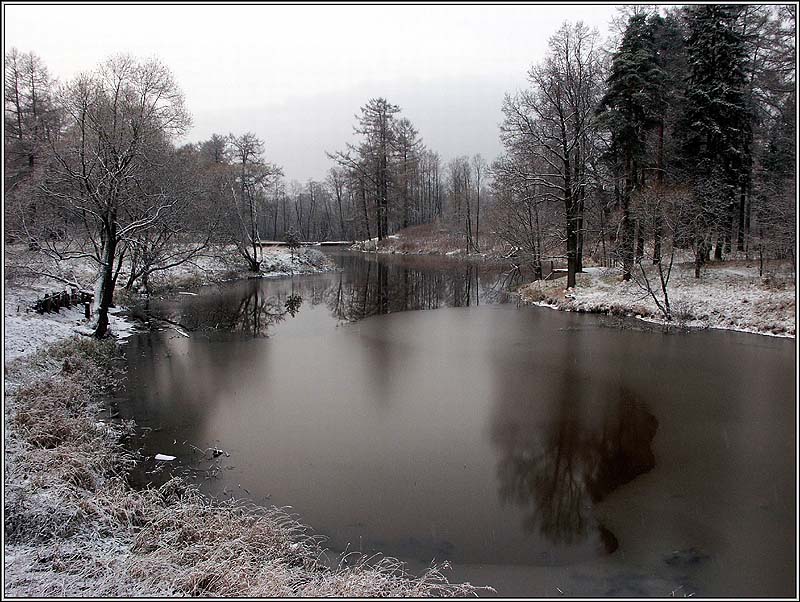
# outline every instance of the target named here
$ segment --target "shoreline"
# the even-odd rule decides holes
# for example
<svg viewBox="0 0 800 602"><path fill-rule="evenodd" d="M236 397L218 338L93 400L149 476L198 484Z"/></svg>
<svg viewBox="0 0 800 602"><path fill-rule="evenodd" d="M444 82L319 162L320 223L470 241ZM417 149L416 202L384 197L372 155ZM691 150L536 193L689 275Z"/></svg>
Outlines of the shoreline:
<svg viewBox="0 0 800 602"><path fill-rule="evenodd" d="M765 336L782 339L795 339L795 335L785 334L779 334L754 330L748 330L731 327L711 325L689 325L676 321L669 322L660 318L629 314L619 316L606 310L584 310L564 308L542 301L527 301L521 298L520 293L515 293L523 304L534 307L539 307L569 313L578 313L612 317L613 316L630 319L635 319L653 327L658 326L687 333L700 332L708 330L715 330Z"/></svg>
<svg viewBox="0 0 800 602"><path fill-rule="evenodd" d="M673 311L673 320L666 320L646 292L636 287L633 281L626 283L621 282L621 270L617 268L588 267L577 275L577 286L567 292L561 279L532 281L519 286L515 293L523 303L563 311L635 318L644 322L668 328L675 327L688 332L713 329L784 338L796 338L796 309L795 304L796 282L793 263L791 269L788 261L773 261L763 276L759 276L755 260L734 259L706 264L700 279L693 279L693 262L675 263L668 290ZM445 252L440 240L423 238L407 230L387 237L379 244L377 239L356 242L349 250L366 254L417 257L434 257L469 263L510 263L509 257L494 253L464 254L462 249Z"/></svg>
<svg viewBox="0 0 800 602"><path fill-rule="evenodd" d="M577 286L567 291L560 280L536 281L519 286L516 293L523 303L558 310L635 318L644 322L669 327L673 326L692 331L714 329L792 339L796 338L795 274L787 272L785 264L777 266L774 273L761 278L753 268L732 260L707 268L699 281L692 277L693 267L688 264L676 264L668 291L674 312L672 320L666 320L646 293L641 292L632 281L622 283L619 268L589 268L584 272L577 274Z"/></svg>
<svg viewBox="0 0 800 602"><path fill-rule="evenodd" d="M62 310L62 314L34 314L18 320L41 326L36 337L24 341L26 351L4 361L6 494L5 594L25 596L130 595L298 596L474 596L480 589L468 584L450 584L442 573L448 565L435 566L418 578L410 575L399 560L381 557L359 557L353 565L322 562L324 543L294 517L278 509L260 507L244 500L221 501L205 498L187 481L176 477L157 489L135 490L126 481L127 470L137 457L123 448L122 442L136 427L132 422L122 423L103 418L100 398L107 386L115 386L125 374L117 365L122 359L124 339L134 331L121 303L112 313L117 337L102 341L74 334L79 309ZM523 303L565 311L634 317L650 325L681 327L682 323L655 319L639 303L613 271L589 268L573 290L563 291L563 280L537 281L523 285L516 291ZM786 278L777 285L754 280L739 291L727 278L741 278L743 267L734 265L736 273L723 275L718 284L730 294L773 295L794 296L794 280ZM223 271L197 273L197 268L172 276L176 280L156 294L179 295L191 287L224 282ZM712 328L794 339L794 334L742 330L731 325L699 324L685 320L690 330ZM247 277L274 278L331 271L330 264L311 266L300 274L272 271ZM18 289L6 282L6 313L21 298ZM676 280L676 291L684 289L683 302L693 298L687 293L699 287ZM701 281L701 289L714 278ZM767 315L765 325L775 316Z"/></svg>
<svg viewBox="0 0 800 602"><path fill-rule="evenodd" d="M323 540L283 509L258 506L246 500L215 500L204 496L186 479L174 477L158 488L135 490L126 479L127 471L139 458L121 444L136 428L132 421L114 422L102 416L102 396L125 376L118 341L73 337L42 348L29 357L16 360L7 367L5 417L5 596L167 596L184 595L239 596L464 596L476 592L470 584L450 584L441 572L449 566L432 567L419 577L410 576L399 561L383 557L350 556L350 561L331 568L326 562Z"/></svg>
<svg viewBox="0 0 800 602"><path fill-rule="evenodd" d="M124 380L124 342L135 326L122 316L127 309L120 303L111 315L114 335L100 341L90 337L81 310L66 307L56 314L12 315L23 325L12 333L16 338L36 333L22 342L23 351L10 358L4 353L5 539L4 554L5 596L177 596L181 595L279 597L302 596L395 597L418 596L473 596L481 588L449 582L443 573L450 565L432 566L420 576L411 575L399 560L381 556L342 555L338 564L328 562L323 539L283 509L258 506L246 500L214 500L201 495L192 483L177 476L158 488L136 490L127 482L128 471L140 458L122 444L137 428L133 422L108 419L102 399ZM23 289L5 281L6 312L41 288L41 281ZM254 277L271 279L299 274L272 271ZM328 272L331 266L312 266L304 274ZM180 294L180 281L165 294Z"/></svg>
<svg viewBox="0 0 800 602"><path fill-rule="evenodd" d="M30 307L38 297L55 290L64 290L66 285L52 277L36 273L53 273L59 277L88 284L95 275L92 266L85 262L65 262L61 265L55 265L46 259L28 252L6 254L4 290L4 364L16 358L30 356L41 346L76 334L90 336L92 319L86 320L80 307L62 308L56 313L35 314ZM270 248L263 256L264 271L257 273L235 268L230 261L230 248L227 255L209 255L152 276L150 296L162 296L191 291L202 286L253 278L276 278L329 272L337 269L318 251L295 253L295 262L290 261L290 253ZM138 287L130 291L119 285L115 293L116 305L109 310L110 330L116 338L123 340L135 331L136 324L124 317L129 314L131 305L147 297Z"/></svg>

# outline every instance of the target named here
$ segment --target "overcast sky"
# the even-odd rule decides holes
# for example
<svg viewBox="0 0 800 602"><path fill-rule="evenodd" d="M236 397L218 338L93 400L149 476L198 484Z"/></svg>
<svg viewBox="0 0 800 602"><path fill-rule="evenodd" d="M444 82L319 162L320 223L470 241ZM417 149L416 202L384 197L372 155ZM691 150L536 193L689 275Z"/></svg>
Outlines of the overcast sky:
<svg viewBox="0 0 800 602"><path fill-rule="evenodd" d="M609 5L495 6L73 6L5 5L5 51L12 47L39 54L54 75L63 80L92 67L113 53L126 52L142 57L157 55L170 67L185 94L194 125L188 139L193 142L220 133L253 131L267 143L267 159L282 166L289 179L322 178L331 164L324 152L340 149L351 139L354 116L369 97L386 96L415 124L427 146L447 159L457 155L481 153L489 160L499 154L498 129L503 94L524 87L526 69L545 55L547 39L566 20L582 20L605 36L616 7Z"/></svg>

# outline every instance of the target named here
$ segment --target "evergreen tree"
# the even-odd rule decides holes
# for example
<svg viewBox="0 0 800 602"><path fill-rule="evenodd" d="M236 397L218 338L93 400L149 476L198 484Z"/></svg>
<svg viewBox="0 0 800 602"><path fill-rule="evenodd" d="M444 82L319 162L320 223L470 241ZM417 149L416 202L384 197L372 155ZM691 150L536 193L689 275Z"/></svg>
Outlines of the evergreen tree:
<svg viewBox="0 0 800 602"><path fill-rule="evenodd" d="M687 71L685 43L680 21L675 11L669 12L663 17L656 13L649 17L648 23L652 30L654 48L656 63L662 72L661 85L661 101L655 109L656 116L655 139L652 144L655 161L655 178L656 194L663 195L667 181L667 174L672 171L673 158L676 152L673 133L676 125L684 114L685 100L683 92L683 80ZM663 225L660 214L657 210L653 216L653 264L661 262L662 248L662 233ZM673 178L670 184L676 183Z"/></svg>
<svg viewBox="0 0 800 602"><path fill-rule="evenodd" d="M716 238L715 259L722 259L723 246L730 248L730 231L738 192L747 186L751 160L752 112L748 99L745 66L747 62L745 39L736 22L744 6L738 5L696 5L686 8L685 15L688 32L687 49L689 76L687 81L685 121L682 126L683 150L686 172L694 181L698 217L695 241L698 265L709 253L708 243Z"/></svg>
<svg viewBox="0 0 800 602"><path fill-rule="evenodd" d="M622 169L624 181L622 196L621 252L623 264L623 279L628 280L631 275L634 253L633 249L634 227L631 211L632 195L640 186L639 171L646 162L647 146L647 132L663 121L665 101L665 74L659 65L654 40L654 26L658 21L649 20L645 14L636 14L630 18L618 50L613 56L609 75L606 81L608 87L599 107L602 122L611 134L610 159L615 166Z"/></svg>

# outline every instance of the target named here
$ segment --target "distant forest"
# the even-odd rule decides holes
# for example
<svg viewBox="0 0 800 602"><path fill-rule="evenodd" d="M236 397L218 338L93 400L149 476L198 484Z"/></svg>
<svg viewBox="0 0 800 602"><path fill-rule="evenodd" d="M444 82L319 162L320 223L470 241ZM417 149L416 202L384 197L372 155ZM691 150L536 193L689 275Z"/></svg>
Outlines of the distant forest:
<svg viewBox="0 0 800 602"><path fill-rule="evenodd" d="M645 6L628 7L612 26L606 40L582 23L566 23L550 37L548 53L529 67L525 88L502 98L501 157L440 157L397 105L384 98L367 99L354 120L353 139L328 152L331 166L325 181L287 182L279 165L270 162L269 142L247 132L214 135L199 143L177 145L192 125L178 82L162 62L119 55L66 82L57 81L37 54L13 49L5 55L5 240L22 243L58 258L90 257L98 264L103 305L110 305L119 274L124 271L129 285L152 272L188 260L211 245L235 245L247 269L259 271L258 240L380 240L410 225L431 224L462 237L466 254L502 251L541 275L543 263L553 261L568 267L568 288L585 264L620 266L625 280L644 261L658 264L678 252L691 253L698 278L703 263L738 255L793 259L795 239L796 6L716 5L661 9Z"/></svg>

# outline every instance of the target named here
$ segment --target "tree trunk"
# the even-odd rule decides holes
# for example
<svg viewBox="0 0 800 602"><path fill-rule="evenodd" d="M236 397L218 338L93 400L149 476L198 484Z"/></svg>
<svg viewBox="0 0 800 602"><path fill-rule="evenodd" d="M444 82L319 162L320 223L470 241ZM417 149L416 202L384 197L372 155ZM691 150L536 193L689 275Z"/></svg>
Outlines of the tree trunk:
<svg viewBox="0 0 800 602"><path fill-rule="evenodd" d="M475 240L475 246L476 252L480 253L479 236L480 210L480 179L478 179L477 193L476 202L476 217Z"/></svg>
<svg viewBox="0 0 800 602"><path fill-rule="evenodd" d="M734 216L736 204L735 200L731 200L728 206L728 209L726 213L726 226L724 230L724 251L726 254L730 254L732 250L732 240L734 237L734 231L735 225Z"/></svg>
<svg viewBox="0 0 800 602"><path fill-rule="evenodd" d="M365 187L362 180L360 183L360 189L363 205L367 238L368 240L371 239L371 235L369 219L369 215L366 197L366 192Z"/></svg>
<svg viewBox="0 0 800 602"><path fill-rule="evenodd" d="M747 258L749 255L749 248L751 225L752 201L753 203L752 190L750 186L746 198L746 205L744 221L745 237L745 252Z"/></svg>
<svg viewBox="0 0 800 602"><path fill-rule="evenodd" d="M408 159L407 154L407 149L404 148L403 163L403 208L402 227L407 228L409 224L408 217L408 170L407 163Z"/></svg>
<svg viewBox="0 0 800 602"><path fill-rule="evenodd" d="M630 205L630 200L633 187L633 175L632 162L630 158L626 158L624 188L621 195L621 200L623 213L621 227L621 245L623 269L623 273L622 277L624 281L630 280L632 275L633 264L634 225L631 218Z"/></svg>
<svg viewBox="0 0 800 602"><path fill-rule="evenodd" d="M652 260L652 264L658 264L660 261L662 253L662 225L658 215L654 216L653 233L654 242Z"/></svg>
<svg viewBox="0 0 800 602"><path fill-rule="evenodd" d="M637 238L635 258L640 261L644 255L644 251L645 241L643 224L641 220L637 220L636 223L637 234Z"/></svg>
<svg viewBox="0 0 800 602"><path fill-rule="evenodd" d="M574 288L576 283L576 266L577 236L575 218L575 209L573 206L574 201L572 189L572 182L569 153L565 152L564 166L564 195L566 219L567 240L566 243L567 248L566 252L567 258L567 282L566 289Z"/></svg>
<svg viewBox="0 0 800 602"><path fill-rule="evenodd" d="M738 213L738 226L737 249L739 252L745 251L745 209L747 197L746 193L747 187L744 182L741 186Z"/></svg>
<svg viewBox="0 0 800 602"><path fill-rule="evenodd" d="M722 261L723 257L724 234L718 232L716 243L714 250L714 257L715 261Z"/></svg>
<svg viewBox="0 0 800 602"><path fill-rule="evenodd" d="M575 226L575 221L574 216L570 215L568 218L567 245L567 288L574 288L576 284L577 250L577 232Z"/></svg>
<svg viewBox="0 0 800 602"><path fill-rule="evenodd" d="M108 311L113 302L114 285L113 270L117 241L113 225L106 225L104 227L113 231L106 234L102 251L103 263L101 267L101 281L99 289L99 300L97 305L98 321L97 325L93 334L98 339L106 336L109 324Z"/></svg>
<svg viewBox="0 0 800 602"><path fill-rule="evenodd" d="M701 268L704 262L704 254L705 256L704 245L702 241L696 243L695 258L695 266L694 275L696 279L700 279L700 274Z"/></svg>
<svg viewBox="0 0 800 602"><path fill-rule="evenodd" d="M656 194L660 196L663 192L664 176L664 123L662 119L658 125L657 162L657 178L656 176L657 187ZM662 252L662 218L660 209L656 209L653 221L653 250L652 263L656 264L660 263Z"/></svg>
<svg viewBox="0 0 800 602"><path fill-rule="evenodd" d="M343 240L346 237L341 197L341 189L337 188L336 191L338 210L340 226L340 236Z"/></svg>
<svg viewBox="0 0 800 602"><path fill-rule="evenodd" d="M466 213L465 224L466 246L466 251L469 256L472 250L473 242L472 236L471 209L469 194L469 191L465 180L465 201Z"/></svg>
<svg viewBox="0 0 800 602"><path fill-rule="evenodd" d="M581 185L578 194L579 196L576 211L577 209L576 222L576 234L577 238L576 243L576 272L583 272L583 265L582 261L583 257L583 252L584 234L583 236L584 220L585 190L583 185Z"/></svg>

